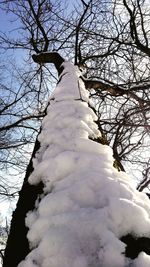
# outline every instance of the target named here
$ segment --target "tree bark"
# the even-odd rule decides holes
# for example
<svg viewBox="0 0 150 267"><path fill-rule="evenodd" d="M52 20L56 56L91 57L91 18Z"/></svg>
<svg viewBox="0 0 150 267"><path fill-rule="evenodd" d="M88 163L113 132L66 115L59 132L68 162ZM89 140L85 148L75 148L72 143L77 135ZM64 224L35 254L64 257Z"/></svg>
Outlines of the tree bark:
<svg viewBox="0 0 150 267"><path fill-rule="evenodd" d="M7 242L7 246L6 246L3 264L3 267L17 267L20 261L24 259L29 252L30 250L28 241L26 236L28 231L28 229L25 225L25 220L27 212L34 209L35 202L38 196L42 193L43 189L43 185L44 184L40 183L36 186L29 184L28 179L30 175L33 171L33 165L32 160L35 156L36 153L40 147L40 144L37 138L35 145L33 153L27 169L22 188L19 193L19 198L15 211L13 212L10 231Z"/></svg>
<svg viewBox="0 0 150 267"><path fill-rule="evenodd" d="M40 64L45 63L43 64L48 63L53 63L55 66L58 72L58 75L60 75L63 70L63 68L62 64L65 60L56 52L45 52L47 53L34 54L32 57L34 61L35 62Z"/></svg>

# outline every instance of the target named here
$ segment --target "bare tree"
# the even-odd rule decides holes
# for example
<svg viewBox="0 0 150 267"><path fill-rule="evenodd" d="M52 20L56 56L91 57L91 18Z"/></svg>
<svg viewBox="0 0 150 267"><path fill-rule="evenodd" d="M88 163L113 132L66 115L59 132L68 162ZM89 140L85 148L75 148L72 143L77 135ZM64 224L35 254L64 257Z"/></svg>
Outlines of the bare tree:
<svg viewBox="0 0 150 267"><path fill-rule="evenodd" d="M99 142L110 145L113 149L115 162L114 166L123 171L136 170L136 176L138 169L141 174L137 181L137 188L141 191L148 187L150 182L149 173L149 146L150 96L149 92L150 84L150 72L149 65L150 57L149 36L150 32L148 28L150 17L148 10L147 1L138 1L115 0L111 2L100 0L79 1L68 10L66 5L61 1L40 0L36 1L1 1L2 8L14 15L19 22L18 38L8 36L2 32L0 38L0 49L6 53L12 49L23 49L27 55L25 64L29 66L28 70L24 67L21 72L16 70L18 89L2 84L5 92L2 98L2 114L4 118L2 122L0 131L2 143L2 169L18 165L19 169L27 160L19 161L23 151L27 151L24 146L35 142L35 134L40 126L40 119L44 116L47 103L48 91L51 83L58 82L55 71L46 68L44 54L38 66L31 61L31 56L34 52L38 54L42 52L55 51L60 52L64 58L69 58L83 70L84 74L82 78L95 104L94 108L99 118L98 123L102 136ZM23 187L24 212L21 216L23 221L27 211L33 208L36 197L42 192L42 184L34 191L26 182L29 174L32 170L32 163L30 162ZM34 195L32 203L28 203L26 195L27 191ZM25 242L25 250L30 248ZM6 91L10 97L5 99ZM39 145L36 141L36 150ZM32 155L34 158L35 150Z"/></svg>
<svg viewBox="0 0 150 267"><path fill-rule="evenodd" d="M19 23L18 38L10 37L3 33L0 38L1 49L6 52L11 49L24 49L30 57L33 51L37 53L49 51L59 51L64 57L68 57L85 70L85 77L84 79L86 86L90 91L95 103L96 111L99 117L99 124L103 137L101 141L109 143L114 152L115 164L121 170L128 170L128 163L133 170L138 165L141 176L137 182L140 184L143 178L142 173L146 172L147 165L149 161L147 152L143 155L143 151L148 151L149 143L149 88L150 84L149 75L149 32L148 28L149 18L148 7L146 1L135 1L131 2L116 0L110 3L102 0L80 1L67 10L67 6L61 1L51 1L47 0L43 1L18 1L1 1L2 8L15 16ZM50 71L41 63L40 67L31 64L31 60L29 58L30 70L22 72L20 82L19 94L15 91L16 100L6 104L6 110L9 105L14 109L19 106L19 101L26 102L25 112L18 116L14 123L6 125L2 130L4 134L5 128L15 136L14 132L22 130L22 140L19 134L19 140L14 140L14 146L21 148L30 142L34 142L35 138L31 139L35 130L35 124L29 122L31 118L37 118L42 117L46 105L45 100L48 95L49 82L54 82L55 77L55 73ZM34 111L31 108L33 102L31 99L35 100ZM7 150L7 152L15 148L10 146ZM145 185L148 186L149 182L148 176ZM34 80L38 79L38 85ZM53 81L49 77L54 77ZM144 183L142 189L145 189Z"/></svg>
<svg viewBox="0 0 150 267"><path fill-rule="evenodd" d="M35 143L35 145L33 153L31 157L31 159L27 169L26 174L23 185L21 191L20 189L19 199L17 203L17 206L13 214L12 219L10 232L8 238L7 245L5 250L4 261L3 266L25 266L29 264L30 265L31 264L41 266L47 266L47 264L50 264L50 260L51 260L50 256L45 256L49 258L48 259L47 263L45 259L43 261L43 256L45 253L45 245L44 248L44 253L40 251L40 255L38 258L38 249L40 246L42 242L42 238L45 238L45 232L44 231L44 235L42 231L42 236L40 237L40 241L36 243L36 238L38 237L35 237L35 241L33 241L33 246L32 244L32 240L30 243L29 232L31 233L29 229L31 228L27 223L28 219L28 215L32 217L32 220L30 222L31 225L37 222L40 217L44 218L44 223L46 220L46 214L47 212L44 212L44 215L40 216L41 211L39 208L40 204L45 198L47 201L47 197L50 196L50 199L55 199L54 202L56 202L55 193L55 189L57 194L56 184L59 182L59 178L61 184L63 179L67 179L68 176L70 181L70 175L68 175L65 171L64 176L62 175L62 181L61 178L61 174L63 171L61 173L61 168L60 170L60 174L58 174L59 172L59 166L57 171L57 165L54 164L54 168L54 169L53 169L50 163L50 161L48 157L50 155L49 151L53 150L53 145L54 147L54 151L61 147L63 152L63 153L59 152L60 153L56 152L57 156L64 153L64 151L66 152L65 148L66 142L63 144L63 139L66 141L64 133L66 131L68 131L72 138L74 139L74 137L66 123L66 117L65 120L65 124L62 125L64 126L65 125L66 129L63 129L62 139L60 133L60 140L58 140L59 138L59 133L57 136L57 131L60 132L61 126L60 129L58 125L57 114L55 117L55 115L56 109L61 109L59 108L62 107L62 102L66 106L71 100L71 104L73 105L73 101L78 103L82 103L84 107L90 106L90 104L86 103L87 99L82 98L82 95L80 89L81 80L83 79L84 81L84 77L78 75L76 80L72 78L74 77L74 73L73 72L73 77L70 70L65 67L64 60L57 52L53 52L49 53L41 53L37 55L33 55L33 60L38 63L54 63L55 66L60 76L59 81L60 85L62 82L62 87L64 91L65 96L65 92L64 88L67 87L67 82L70 84L72 81L68 80L73 79L73 80L72 86L74 82L75 84L75 93L77 88L79 89L79 98L76 97L76 93L72 97L71 99L67 97L63 99L62 94L62 90L60 96L56 93L56 96L55 93L52 99L51 97L52 104L52 117L55 121L56 118L56 129L54 125L52 125L52 134L51 132L50 130L46 128L46 124L43 123L44 129L41 128L41 136L43 132L43 134L44 140L48 135L48 139L46 143L42 142L42 138L38 137ZM149 254L150 239L148 235L139 233L140 232L135 229L135 233L129 223L128 231L124 234L120 236L119 237L120 246L121 246L121 242L126 245L124 248L124 252L120 253L126 256L123 256L132 260L136 259L138 256L140 252L145 252L148 256ZM127 186L127 185L123 183L123 187L126 187L125 191L132 195L132 200L128 199L125 199L128 197L124 196L124 201L128 203L128 207L127 209L128 211L130 205L134 207L136 212L138 201L140 202L140 197L139 195L139 199L134 201L134 193L136 197L137 192L133 189L133 193L132 190L132 186L131 188ZM88 135L89 136L85 138L86 141L90 141L92 146L94 144L94 148L96 147L93 141L98 142L104 143L98 133L98 135L94 134L94 130L93 133ZM81 153L83 162L84 162L84 158L79 148L81 146L79 145L76 137L77 133L75 135L75 146L74 144L74 140L73 141L73 148L69 144L69 148L71 152L73 150L76 154L76 150L75 148L76 146L78 151L79 149L79 154ZM93 176L92 174L96 175L96 170L94 166L94 172L90 172L89 170L90 170L91 166L86 167L85 163L84 167L89 174L90 180L90 182ZM105 206L101 205L101 201L103 202L104 201L100 200L100 208L99 208L96 203L96 209L99 215L100 210L104 213ZM84 205L81 201L81 209L84 210L83 212L85 215L86 211L84 211L90 207L90 211L91 209L91 203L90 205L84 204L88 206L84 208ZM58 225L53 222L52 224L53 226L54 225L54 229L63 229L64 232L63 223L58 226ZM48 168L40 170L43 165L47 165L47 164L43 164L43 162L45 162L45 158L48 159L48 163ZM97 162L99 165L99 158L98 154L96 159L93 155L95 155L95 151L94 150L94 154L92 154L92 157L94 157L94 162L98 159L95 165L97 169ZM108 217L115 216L112 211L112 216L110 211L108 211L109 209L106 204L106 213L108 213ZM49 119L50 120L47 119L51 117L51 112L49 112L47 116L45 121L49 122L48 123L48 127L50 125L50 121L53 122ZM97 262L101 262L97 254L92 251L92 255L94 254L94 258L95 257ZM61 238L57 241L56 239L56 244L53 238L52 244L53 242L56 247L57 242L61 244L59 244L61 247L62 242ZM51 183L51 179L53 180L53 176L55 177L55 171L58 175L56 179L56 183L53 181ZM114 180L114 184L110 183L111 184L111 188L116 184L116 180L111 179L111 175L110 174L108 175L109 179ZM64 214L61 216L66 216L64 215L65 213L68 219L68 215L69 211L67 211L63 212L61 209L61 214ZM144 218L145 221L145 214L147 210L143 203L140 209L145 209ZM99 243L100 247L100 250L102 250L102 256L104 251L103 244L102 246L100 241ZM102 178L103 180L107 180L107 176L104 171ZM122 217L122 212L118 211L119 222L120 224L120 217ZM54 216L56 220L57 215L58 217L59 212L56 207L56 214ZM83 121L82 120L82 115L79 116L79 121L84 125ZM70 233L72 226L67 227L67 232ZM79 140L80 138L81 144L84 139L84 137L79 136ZM122 167L122 166L119 160L118 163L118 169ZM50 174L50 179L49 176L45 176L45 173L47 173L47 169ZM82 132L81 128L82 128L80 125L79 129L77 126L77 131ZM113 202L113 197L111 197L107 202ZM114 172L114 177L116 174L116 178L117 180L118 175L117 177L118 171ZM84 175L88 173L82 171L81 172L83 176L85 179ZM98 172L101 171L103 172L103 170L102 166L101 166ZM67 250L67 259L69 259L69 253ZM131 265L131 261L126 260L128 261L128 266ZM54 105L57 105L55 110L54 108L54 114L53 111ZM64 185L63 187L63 195L65 194ZM50 229L50 225L47 230L49 234ZM118 182L119 186L122 183L120 178L119 184ZM90 155L91 151L91 147L88 151ZM55 155L52 152L52 157L56 158L55 157ZM104 161L101 158L101 160L105 165L105 158ZM74 174L76 175L72 177L74 178L78 176L78 174ZM75 216L77 216L77 210L75 210ZM90 238L89 242L92 242L93 235L92 238ZM57 92L60 91L61 85L60 86L58 85L59 90ZM100 126L98 122L99 128L101 131L101 124ZM80 174L78 179L82 180ZM46 183L48 184L48 188L46 190ZM49 223L49 212L48 214L48 225ZM67 262L66 257L63 264ZM78 173L78 167L75 166L76 170L77 168L77 173ZM65 220L65 226L66 228L68 224L68 222L66 226L66 221ZM65 256L60 254L60 260L62 255L63 258ZM58 196L59 200L59 204L60 202L60 195ZM102 145L98 148L100 148L103 150ZM123 178L127 179L126 174ZM122 198L120 197L119 198L119 202L120 202ZM71 215L73 212L72 207L71 209ZM106 188L106 192L107 190L107 184L105 184ZM80 195L81 191L76 193ZM108 239L107 233L105 239ZM68 116L69 118L70 121L70 112ZM93 124L90 129L94 128ZM36 162L34 165L34 157ZM60 165L64 165L60 161ZM121 188L121 186L119 191L123 191ZM46 202L44 206L44 211L45 211L45 208ZM46 237L46 243L47 244L48 244L47 239ZM65 76L70 77L68 78L64 78ZM110 225L110 223L108 227L109 228L111 229ZM85 103L89 105L84 106ZM85 133L85 126L83 126ZM56 133L56 139L55 137L54 133ZM102 180L98 182L101 184ZM147 204L149 204L148 200L147 198ZM132 220L130 217L128 221ZM43 225L41 229L45 228ZM90 125L91 121L89 124L89 128L91 126ZM117 192L119 188L120 187L117 187ZM121 193L119 196L122 196L122 192ZM49 210L49 206L48 204L48 209L46 209L47 210ZM68 138L68 134L67 137L68 142L69 142ZM68 151L68 145L67 147L67 153ZM95 190L93 194L96 194ZM95 204L93 208L94 210L95 208ZM66 79L67 80L66 84L65 83ZM50 108L51 106L51 101L50 103ZM76 157L77 159L77 153L76 155L75 153ZM14 255L12 256L10 258L10 255ZM51 140L51 135L52 135L52 139ZM52 174L51 171L51 167L52 169ZM144 197L146 196L143 193ZM108 220L105 217L106 221ZM148 221L145 222L148 224ZM64 241L67 243L67 240ZM101 252L98 249L99 253ZM59 261L58 265L61 262ZM97 111L94 109L93 107L94 111ZM60 114L60 110L59 110L59 114ZM98 131L97 129L96 127L96 131ZM38 169L38 165L40 166ZM70 174L70 170L69 168L69 172ZM111 208L113 210L112 205ZM87 218L86 216L86 220L87 222ZM94 231L94 235L95 237L95 233ZM86 235L85 233L85 237L86 239ZM112 235L111 233L111 237L112 239ZM50 239L51 241L51 237L50 235ZM55 252L51 252L54 253L55 256ZM70 107L70 103L69 106L67 107ZM92 139L92 142L91 141L90 139ZM112 169L114 170L113 166ZM53 171L55 168L54 173ZM109 242L111 243L110 239ZM101 137L104 138L104 136ZM104 155L103 152L102 155ZM115 164L114 167L116 167ZM103 168L106 169L106 167ZM133 195L131 193L132 191ZM75 71L77 70L76 68ZM86 80L85 83L86 85ZM59 123L60 125L60 120ZM82 144L81 147L82 149ZM96 154L98 153L97 151ZM73 187L75 186L74 184ZM136 203L137 200L137 205ZM115 207L116 209L116 204ZM89 236L89 231L88 234ZM68 246L67 249L68 251ZM50 249L49 252L50 254ZM72 251L71 254L72 256ZM53 261L52 264L53 266ZM124 229L123 232L124 233Z"/></svg>
<svg viewBox="0 0 150 267"><path fill-rule="evenodd" d="M0 125L0 164L1 162L0 171L1 182L0 185L0 193L1 197L14 197L18 195L18 191L20 186L21 180L19 181L26 168L26 164L28 163L33 144L34 144L36 135L40 125L40 121L44 114L44 108L45 110L44 102L41 106L40 99L36 102L36 95L38 95L38 88L34 86L36 86L36 82L31 84L31 78L29 72L23 73L23 74L16 69L16 77L11 75L13 74L9 71L11 70L7 71L7 68L3 66L2 73L3 71L3 78L8 75L9 78L1 80L0 87L1 88L0 95L0 114L1 118ZM8 178L11 176L11 183ZM33 74L32 76L32 83L33 81ZM18 176L18 179L14 178Z"/></svg>

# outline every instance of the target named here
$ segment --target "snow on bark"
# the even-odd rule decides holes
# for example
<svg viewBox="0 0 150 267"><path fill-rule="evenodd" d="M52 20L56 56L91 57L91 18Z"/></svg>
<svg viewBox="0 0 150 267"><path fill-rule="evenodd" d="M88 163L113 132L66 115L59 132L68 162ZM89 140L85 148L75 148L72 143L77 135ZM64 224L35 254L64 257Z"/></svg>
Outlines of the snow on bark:
<svg viewBox="0 0 150 267"><path fill-rule="evenodd" d="M100 135L95 122L97 118L95 114L88 104L89 98L87 90L85 90L84 84L80 78L81 73L78 68L67 62L63 63L64 69L58 85L51 98L46 117L44 119L42 125L42 130L39 136L41 146L33 162L34 166L34 170L29 178L29 182L34 185L42 181L44 184L44 192L41 199L37 200L35 210L28 213L26 219L26 224L29 228L28 235L31 251L25 259L17 267L100 267L126 267L130 266L139 267L148 267L150 264L150 257L142 251L134 261L125 257L125 244L119 240L121 237L129 233L139 237L145 236L150 237L150 207L148 197L143 193L137 192L131 184L131 180L125 173L117 171L113 166L113 162L112 151L110 147L91 141Z"/></svg>

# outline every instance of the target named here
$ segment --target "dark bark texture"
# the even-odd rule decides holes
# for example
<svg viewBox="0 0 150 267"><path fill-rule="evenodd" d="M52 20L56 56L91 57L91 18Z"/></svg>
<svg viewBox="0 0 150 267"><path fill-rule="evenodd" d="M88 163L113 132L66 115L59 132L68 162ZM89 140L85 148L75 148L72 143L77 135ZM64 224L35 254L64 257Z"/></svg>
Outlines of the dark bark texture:
<svg viewBox="0 0 150 267"><path fill-rule="evenodd" d="M141 237L139 238L134 236L130 234L126 234L128 235L122 237L121 240L123 242L127 245L126 248L125 255L130 258L133 259L137 258L140 252L144 252L149 255L150 255L150 238L145 237Z"/></svg>
<svg viewBox="0 0 150 267"><path fill-rule="evenodd" d="M32 185L28 183L28 179L30 175L33 171L33 165L32 160L35 156L35 154L38 150L40 148L40 144L38 140L36 140L36 141L33 153L29 164L27 169L26 174L22 188L19 194L19 198L15 211L13 212L10 231L7 242L7 244L4 257L3 266L4 267L17 267L17 266L26 256L29 252L30 250L28 241L26 235L27 235L28 229L25 225L25 220L27 212L34 209L35 203L36 200L43 191L43 185L44 184L40 183L37 185Z"/></svg>

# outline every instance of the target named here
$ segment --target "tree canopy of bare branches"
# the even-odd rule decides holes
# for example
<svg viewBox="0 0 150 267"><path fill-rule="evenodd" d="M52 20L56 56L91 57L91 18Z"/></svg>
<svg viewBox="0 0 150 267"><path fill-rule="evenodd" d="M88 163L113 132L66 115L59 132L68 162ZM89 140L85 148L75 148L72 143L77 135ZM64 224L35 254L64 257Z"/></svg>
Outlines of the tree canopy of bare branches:
<svg viewBox="0 0 150 267"><path fill-rule="evenodd" d="M37 0L16 0L12 1L4 0L0 2L3 12L8 12L18 26L11 34L0 31L0 51L3 52L3 57L12 51L19 51L19 59L22 65L12 63L10 59L5 62L9 71L13 67L7 83L2 80L0 84L1 89L0 104L1 121L0 125L1 171L7 170L17 166L24 171L28 156L28 145L34 143L36 133L40 126L40 120L44 116L48 98L51 89L58 80L54 69L49 70L46 63L34 64L31 55L53 51L58 52L63 57L71 60L83 70L83 79L87 88L90 92L98 117L98 122L103 138L102 142L109 144L112 148L119 170L135 172L137 179L137 188L141 191L150 184L149 169L149 156L148 152L150 143L149 135L150 127L150 69L149 65L150 61L150 6L148 0L114 0L110 1L104 0L90 0L86 1L80 0L75 3L63 1ZM6 74L6 68L2 65L1 72Z"/></svg>

